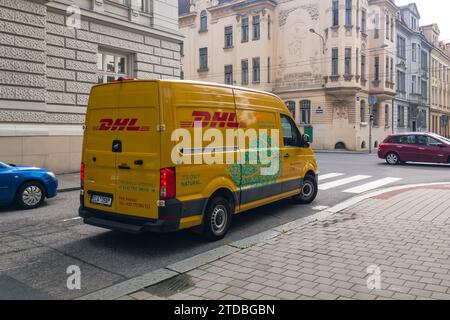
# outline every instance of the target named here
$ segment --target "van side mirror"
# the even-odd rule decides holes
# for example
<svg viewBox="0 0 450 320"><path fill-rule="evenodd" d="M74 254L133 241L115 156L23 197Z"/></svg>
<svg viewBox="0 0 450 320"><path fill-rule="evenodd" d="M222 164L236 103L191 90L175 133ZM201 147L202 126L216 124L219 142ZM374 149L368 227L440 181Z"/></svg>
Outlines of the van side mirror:
<svg viewBox="0 0 450 320"><path fill-rule="evenodd" d="M310 143L310 139L309 135L305 134L304 133L302 137L303 143L304 143L309 145Z"/></svg>

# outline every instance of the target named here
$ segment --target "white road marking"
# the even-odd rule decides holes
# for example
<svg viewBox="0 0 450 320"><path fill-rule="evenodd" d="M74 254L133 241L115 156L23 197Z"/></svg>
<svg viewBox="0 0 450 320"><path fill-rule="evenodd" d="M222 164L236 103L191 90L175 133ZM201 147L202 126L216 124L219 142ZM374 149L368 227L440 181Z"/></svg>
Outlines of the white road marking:
<svg viewBox="0 0 450 320"><path fill-rule="evenodd" d="M75 217L77 218L66 219L62 221L65 222L79 220L81 219L81 217Z"/></svg>
<svg viewBox="0 0 450 320"><path fill-rule="evenodd" d="M323 211L329 208L329 206L317 206L312 209L315 211Z"/></svg>
<svg viewBox="0 0 450 320"><path fill-rule="evenodd" d="M402 178L398 178L388 177L383 179L382 179L358 186L354 188L348 189L342 192L349 193L359 194L381 187L402 180Z"/></svg>
<svg viewBox="0 0 450 320"><path fill-rule="evenodd" d="M321 181L334 178L339 177L345 175L342 173L328 173L330 174L319 175L319 181Z"/></svg>
<svg viewBox="0 0 450 320"><path fill-rule="evenodd" d="M363 180L371 178L371 176L363 175L358 175L338 180L320 185L319 186L319 190L323 191L338 187L344 185Z"/></svg>

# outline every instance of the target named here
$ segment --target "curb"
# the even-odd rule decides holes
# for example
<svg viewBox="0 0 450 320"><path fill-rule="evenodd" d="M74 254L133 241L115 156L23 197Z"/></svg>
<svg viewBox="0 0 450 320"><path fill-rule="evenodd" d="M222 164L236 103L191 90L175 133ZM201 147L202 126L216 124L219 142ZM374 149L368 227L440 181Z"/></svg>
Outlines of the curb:
<svg viewBox="0 0 450 320"><path fill-rule="evenodd" d="M375 155L378 153L374 152L370 153L367 151L366 152L362 151L349 151L341 150L343 151L333 150L317 150L313 149L314 153L331 154L346 154L353 155L351 154L360 155Z"/></svg>
<svg viewBox="0 0 450 320"><path fill-rule="evenodd" d="M418 184L399 186L376 191L349 199L321 212L302 218L249 237L243 239L205 252L200 254L175 263L165 267L100 290L78 298L75 300L113 300L157 284L170 279L227 256L233 253L253 246L260 243L277 237L285 233L311 223L328 217L338 213L364 200L383 194L394 191L419 187L436 186L450 184L450 182Z"/></svg>
<svg viewBox="0 0 450 320"><path fill-rule="evenodd" d="M69 188L59 189L58 188L57 193L64 193L73 191L77 191L80 190L80 187L72 187L74 188Z"/></svg>

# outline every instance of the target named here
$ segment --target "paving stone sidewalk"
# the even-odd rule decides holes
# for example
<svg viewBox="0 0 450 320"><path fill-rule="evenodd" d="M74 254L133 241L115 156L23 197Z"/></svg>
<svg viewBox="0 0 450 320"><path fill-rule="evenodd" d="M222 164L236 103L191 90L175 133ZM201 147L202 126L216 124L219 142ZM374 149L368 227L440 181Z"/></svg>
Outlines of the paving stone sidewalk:
<svg viewBox="0 0 450 320"><path fill-rule="evenodd" d="M232 254L172 279L138 292L133 293L119 299L253 299L261 300L270 299L405 299L450 299L450 184L415 188L391 192L368 199L328 218L312 223L251 247ZM380 270L381 289L368 289L369 270L371 266Z"/></svg>

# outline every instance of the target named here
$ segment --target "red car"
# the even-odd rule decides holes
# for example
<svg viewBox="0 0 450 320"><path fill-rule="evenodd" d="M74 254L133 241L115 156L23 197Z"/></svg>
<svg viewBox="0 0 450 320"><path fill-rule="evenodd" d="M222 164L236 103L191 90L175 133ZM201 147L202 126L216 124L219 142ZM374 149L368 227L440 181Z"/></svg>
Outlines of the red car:
<svg viewBox="0 0 450 320"><path fill-rule="evenodd" d="M406 133L404 134L396 134L388 136L383 143L379 145L378 155L380 159L385 159L388 164L395 165L406 162L418 162L441 163L450 163L450 140L438 135L430 133Z"/></svg>

